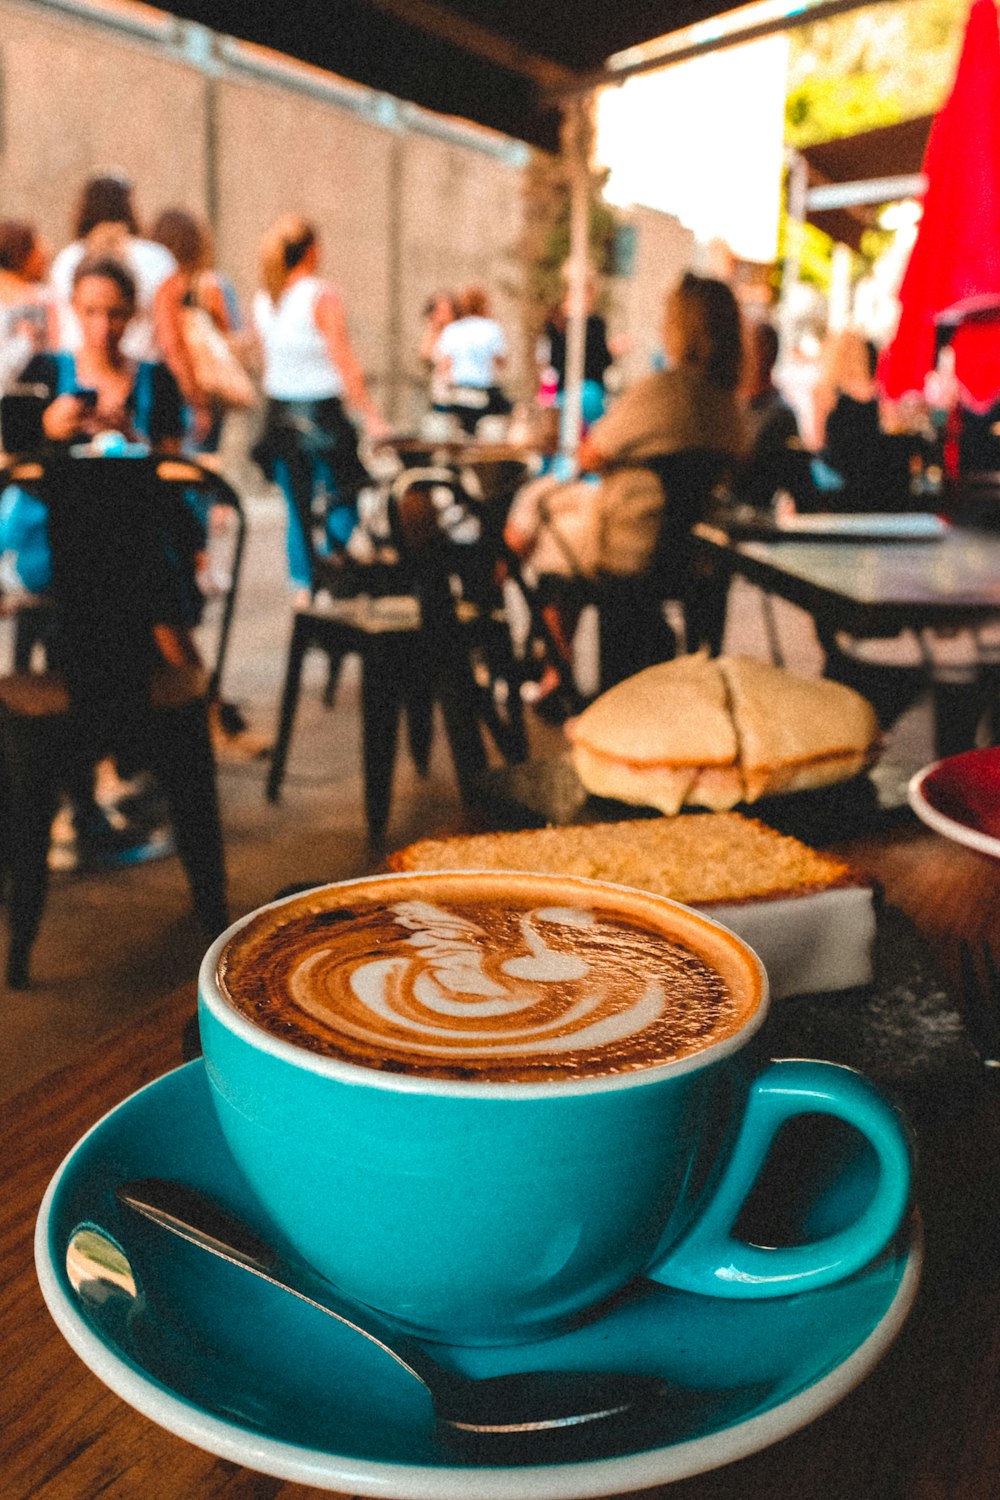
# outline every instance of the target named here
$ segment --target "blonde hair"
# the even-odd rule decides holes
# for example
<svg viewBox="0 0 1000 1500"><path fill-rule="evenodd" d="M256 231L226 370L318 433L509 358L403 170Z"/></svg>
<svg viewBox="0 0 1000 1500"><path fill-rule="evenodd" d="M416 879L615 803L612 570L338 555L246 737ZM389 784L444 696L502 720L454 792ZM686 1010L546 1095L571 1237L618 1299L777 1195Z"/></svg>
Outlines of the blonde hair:
<svg viewBox="0 0 1000 1500"><path fill-rule="evenodd" d="M315 227L300 215L288 214L279 219L265 235L260 250L261 280L272 302L277 302L285 288L289 277L316 241Z"/></svg>

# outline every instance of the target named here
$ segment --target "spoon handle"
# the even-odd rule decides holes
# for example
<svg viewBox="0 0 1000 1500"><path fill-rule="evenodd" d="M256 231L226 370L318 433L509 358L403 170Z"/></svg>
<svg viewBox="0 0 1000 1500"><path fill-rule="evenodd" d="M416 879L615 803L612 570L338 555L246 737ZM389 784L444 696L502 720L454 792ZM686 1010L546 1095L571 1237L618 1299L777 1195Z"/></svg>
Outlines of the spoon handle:
<svg viewBox="0 0 1000 1500"><path fill-rule="evenodd" d="M345 1298L335 1286L303 1263L290 1260L262 1241L242 1220L207 1195L183 1183L159 1178L143 1178L120 1185L115 1192L120 1202L173 1235L297 1297L329 1315L375 1344L431 1392L450 1378L416 1342L372 1309Z"/></svg>

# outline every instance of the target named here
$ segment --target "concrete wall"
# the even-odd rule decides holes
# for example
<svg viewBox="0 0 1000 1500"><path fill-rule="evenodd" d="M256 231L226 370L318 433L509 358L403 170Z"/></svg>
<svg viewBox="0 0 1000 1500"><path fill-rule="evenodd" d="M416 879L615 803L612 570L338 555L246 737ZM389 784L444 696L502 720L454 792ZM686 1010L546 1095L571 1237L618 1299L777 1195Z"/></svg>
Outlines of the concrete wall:
<svg viewBox="0 0 1000 1500"><path fill-rule="evenodd" d="M214 220L218 261L247 301L256 287L259 237L285 211L303 212L319 226L325 272L343 291L353 338L372 385L396 420L407 421L422 405L422 382L416 355L421 308L431 291L475 281L488 285L515 349L513 377L527 383L529 362L519 343L513 249L521 229L521 151L503 139L450 123L307 70L244 66L238 49L141 7L77 13L23 0L0 0L0 215L31 218L56 249L68 240L78 187L93 171L118 165L136 181L139 213L148 221L165 206L184 206ZM134 34L103 22L104 14L147 28Z"/></svg>
<svg viewBox="0 0 1000 1500"><path fill-rule="evenodd" d="M662 353L663 308L665 296L687 270L699 270L699 250L695 236L674 217L652 209L636 208L622 216L633 226L635 234L635 256L630 276L614 278L611 289L610 330L625 340L626 352L619 361L616 373L624 385L650 371L654 356Z"/></svg>
<svg viewBox="0 0 1000 1500"><path fill-rule="evenodd" d="M400 424L414 420L426 403L417 354L421 308L432 291L478 282L487 286L513 346L508 385L518 398L534 395L534 354L521 340L515 248L522 226L522 147L494 136L180 23L167 14L116 0L0 0L0 215L31 218L57 250L68 239L79 186L96 169L121 166L137 184L137 207L147 222L166 206L183 206L214 221L218 264L232 277L245 303L256 289L258 242L269 224L286 210L304 213L319 226L325 272L343 291L351 332L370 382L388 414ZM625 382L646 371L659 344L663 292L698 256L693 235L668 215L640 208L630 215L637 234L632 275L615 280L609 324L629 344L619 372Z"/></svg>

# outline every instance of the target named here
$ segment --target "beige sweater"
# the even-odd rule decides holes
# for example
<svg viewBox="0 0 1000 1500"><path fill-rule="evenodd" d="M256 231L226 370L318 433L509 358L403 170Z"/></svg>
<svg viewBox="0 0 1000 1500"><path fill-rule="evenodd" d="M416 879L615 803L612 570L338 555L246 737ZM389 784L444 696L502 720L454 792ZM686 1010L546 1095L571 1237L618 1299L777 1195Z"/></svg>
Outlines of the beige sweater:
<svg viewBox="0 0 1000 1500"><path fill-rule="evenodd" d="M658 479L645 467L630 467L628 462L698 447L740 455L744 447L744 429L735 394L719 387L699 368L688 366L651 375L634 384L590 430L594 443L615 467L596 484L579 479L565 484L546 477L524 487L516 498L509 517L512 528L535 539L527 561L535 574L632 574L648 566L656 542L663 496Z"/></svg>

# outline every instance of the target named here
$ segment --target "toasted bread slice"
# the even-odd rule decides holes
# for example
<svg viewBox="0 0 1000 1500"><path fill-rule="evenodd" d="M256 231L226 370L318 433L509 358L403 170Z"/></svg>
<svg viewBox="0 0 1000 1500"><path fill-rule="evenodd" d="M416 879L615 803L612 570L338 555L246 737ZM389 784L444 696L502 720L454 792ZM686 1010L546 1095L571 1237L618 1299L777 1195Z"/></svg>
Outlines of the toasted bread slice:
<svg viewBox="0 0 1000 1500"><path fill-rule="evenodd" d="M763 958L773 997L840 990L871 982L875 917L872 887L843 864L736 812L700 814L420 841L397 852L388 861L395 870L472 869L527 870L595 878L644 889L699 908L741 935Z"/></svg>
<svg viewBox="0 0 1000 1500"><path fill-rule="evenodd" d="M423 840L397 851L388 861L393 870L485 869L522 870L582 876L633 886L699 907L789 896L857 883L848 865L738 813L722 812Z"/></svg>

